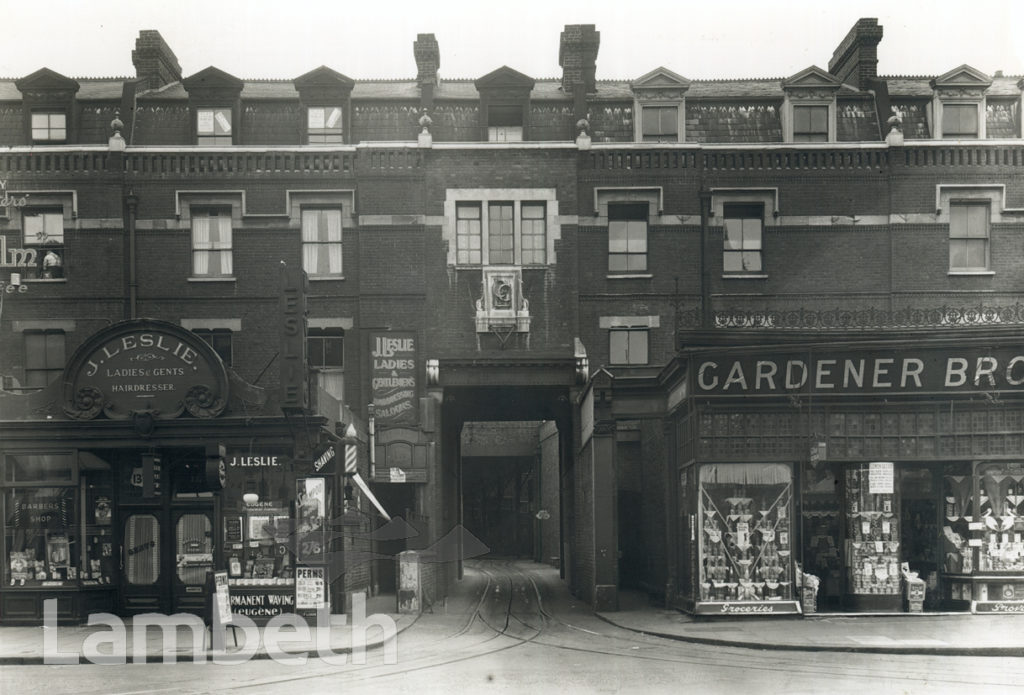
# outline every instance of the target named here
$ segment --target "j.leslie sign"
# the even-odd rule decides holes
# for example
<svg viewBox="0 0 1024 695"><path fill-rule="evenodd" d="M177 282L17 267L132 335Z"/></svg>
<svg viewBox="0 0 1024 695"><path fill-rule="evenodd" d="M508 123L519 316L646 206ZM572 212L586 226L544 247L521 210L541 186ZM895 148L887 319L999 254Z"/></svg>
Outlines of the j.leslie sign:
<svg viewBox="0 0 1024 695"><path fill-rule="evenodd" d="M70 416L89 420L102 412L112 418L126 418L143 411L155 418L174 418L186 411L197 417L214 417L224 410L227 398L227 376L223 364L210 346L193 333L171 323L152 320L131 320L116 324L93 336L76 351L65 372L64 409Z"/></svg>
<svg viewBox="0 0 1024 695"><path fill-rule="evenodd" d="M985 391L1024 391L1024 346L1014 347L954 349L950 348L865 351L813 352L782 354L752 354L706 357L693 362L695 392L705 395L723 395L778 394L808 392L823 394L846 393L931 393Z"/></svg>
<svg viewBox="0 0 1024 695"><path fill-rule="evenodd" d="M411 424L417 422L416 395L416 339L414 333L385 333L371 335L372 344L371 353L372 362L371 384L377 422L382 425Z"/></svg>

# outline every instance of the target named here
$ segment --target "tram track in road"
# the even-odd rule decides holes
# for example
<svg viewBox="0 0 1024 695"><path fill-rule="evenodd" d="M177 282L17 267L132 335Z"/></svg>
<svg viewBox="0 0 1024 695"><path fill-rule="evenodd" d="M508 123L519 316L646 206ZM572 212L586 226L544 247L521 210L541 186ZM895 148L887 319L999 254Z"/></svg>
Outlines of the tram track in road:
<svg viewBox="0 0 1024 695"><path fill-rule="evenodd" d="M497 560L475 560L466 563L467 576L475 583L464 619L444 635L418 645L411 639L411 652L402 651L399 664L318 664L312 657L300 674L288 674L226 683L216 691L247 691L313 684L334 679L349 686L425 672L531 645L585 655L666 663L682 667L734 669L803 678L835 678L836 662L816 654L805 659L796 653L691 644L626 631L603 624L597 631L586 628L588 614L578 616L580 624L569 614L549 608L574 599L561 595L566 589L550 576L517 562ZM955 662L943 661L928 665L888 655L877 655L872 658L852 656L842 664L842 677L872 682L906 683L910 693L925 682L939 688L988 687L1014 687L1024 675L1020 668L1002 669L979 682L976 674L965 673ZM422 631L437 628L439 623L429 624L429 619L417 622L409 632L420 631L419 638L430 635ZM134 692L190 692L179 683L169 688L140 689ZM375 660L374 651L368 651L368 660ZM211 692L200 688L192 692Z"/></svg>

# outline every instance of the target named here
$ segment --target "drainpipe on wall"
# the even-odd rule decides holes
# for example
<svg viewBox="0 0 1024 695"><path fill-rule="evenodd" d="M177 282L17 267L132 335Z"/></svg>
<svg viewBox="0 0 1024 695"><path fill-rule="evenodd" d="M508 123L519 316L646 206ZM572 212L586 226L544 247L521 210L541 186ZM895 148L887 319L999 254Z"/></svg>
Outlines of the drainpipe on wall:
<svg viewBox="0 0 1024 695"><path fill-rule="evenodd" d="M700 212L699 270L700 276L700 317L702 329L709 329L711 325L711 310L707 279L706 242L708 223L710 214L711 194L710 190L702 186L699 192Z"/></svg>
<svg viewBox="0 0 1024 695"><path fill-rule="evenodd" d="M136 235L136 219L138 199L130 187L125 197L125 204L127 212L128 254L127 262L128 278L128 319L137 319L137 295L138 291L137 270Z"/></svg>

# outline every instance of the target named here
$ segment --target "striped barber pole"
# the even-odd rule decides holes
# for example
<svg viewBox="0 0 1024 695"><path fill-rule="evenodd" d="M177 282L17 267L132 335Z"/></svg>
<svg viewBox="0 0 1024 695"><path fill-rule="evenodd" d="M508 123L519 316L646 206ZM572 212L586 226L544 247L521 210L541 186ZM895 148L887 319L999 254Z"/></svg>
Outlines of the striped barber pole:
<svg viewBox="0 0 1024 695"><path fill-rule="evenodd" d="M353 474L357 472L357 446L349 444L345 446L345 474Z"/></svg>

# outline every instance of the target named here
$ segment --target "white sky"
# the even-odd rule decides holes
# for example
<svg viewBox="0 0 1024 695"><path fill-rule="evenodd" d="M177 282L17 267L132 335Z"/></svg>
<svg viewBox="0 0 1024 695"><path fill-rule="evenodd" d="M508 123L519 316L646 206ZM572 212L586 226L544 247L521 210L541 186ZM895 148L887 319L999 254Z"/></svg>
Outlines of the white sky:
<svg viewBox="0 0 1024 695"><path fill-rule="evenodd" d="M98 0L36 0L9 4L3 12L4 40L0 47L0 76L20 77L46 66L68 76L134 76L131 54L139 29L158 29L175 52L186 77L212 64L240 78L293 78L323 64L356 79L416 77L412 45L418 33L435 33L440 47L442 78L479 77L504 64L536 78L559 77L558 38L565 24L595 24L602 37L597 62L597 79L632 79L662 65L691 79L738 77L785 77L814 64L826 69L831 53L859 17L877 17L885 32L878 51L880 75L939 75L965 62L990 75L1000 68L1007 75L1024 75L1024 3L1019 0L860 0L856 2L739 0L574 0L275 0L135 0L127 3Z"/></svg>

